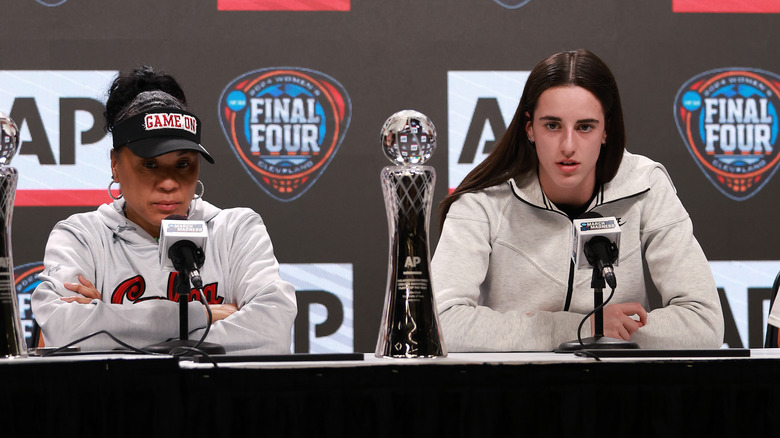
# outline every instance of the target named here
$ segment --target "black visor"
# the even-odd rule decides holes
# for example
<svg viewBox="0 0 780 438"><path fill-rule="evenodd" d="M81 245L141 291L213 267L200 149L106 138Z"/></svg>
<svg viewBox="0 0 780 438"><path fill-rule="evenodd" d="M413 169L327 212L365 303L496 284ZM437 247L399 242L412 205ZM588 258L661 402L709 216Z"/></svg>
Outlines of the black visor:
<svg viewBox="0 0 780 438"><path fill-rule="evenodd" d="M117 124L113 130L113 148L117 149L125 145L138 156L144 158L153 158L173 151L184 150L192 150L201 153L208 162L214 163L213 158L200 143L201 135L201 122L196 116L186 111L174 108L157 108L131 117Z"/></svg>

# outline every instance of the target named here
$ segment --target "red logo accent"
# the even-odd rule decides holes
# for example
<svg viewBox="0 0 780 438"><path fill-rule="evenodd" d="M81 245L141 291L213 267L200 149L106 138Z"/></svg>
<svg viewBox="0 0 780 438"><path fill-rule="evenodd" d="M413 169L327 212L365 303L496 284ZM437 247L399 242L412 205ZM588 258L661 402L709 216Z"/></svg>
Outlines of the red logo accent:
<svg viewBox="0 0 780 438"><path fill-rule="evenodd" d="M711 0L673 0L673 12L678 13L780 13L780 3L776 0L719 0L715 1Z"/></svg>
<svg viewBox="0 0 780 438"><path fill-rule="evenodd" d="M156 113L146 115L144 119L144 126L145 130L166 129L176 129L185 130L197 135L197 122L195 117L174 113Z"/></svg>
<svg viewBox="0 0 780 438"><path fill-rule="evenodd" d="M145 281L143 277L138 275L122 282L115 290L112 295L111 303L116 304L121 304L126 297L130 301L134 302L142 296L145 291Z"/></svg>
<svg viewBox="0 0 780 438"><path fill-rule="evenodd" d="M169 275L167 283L166 297L144 297L145 287L145 281L143 277L138 275L122 282L115 290L112 295L111 303L116 304L122 304L125 299L134 303L148 300L161 299L167 299L173 301L178 301L178 294L176 291L176 279L179 273L173 272ZM207 304L220 304L224 302L224 297L218 296L218 283L211 283L204 286L203 291L205 295ZM193 288L189 294L188 301L200 301L199 296L199 291Z"/></svg>
<svg viewBox="0 0 780 438"><path fill-rule="evenodd" d="M83 190L79 189L57 190L36 190L26 189L17 190L14 200L14 206L18 207L31 206L97 206L111 201L105 188L97 190ZM113 190L114 196L119 196L119 190Z"/></svg>
<svg viewBox="0 0 780 438"><path fill-rule="evenodd" d="M217 0L217 9L220 11L271 11L276 10L299 11L350 11L350 0Z"/></svg>

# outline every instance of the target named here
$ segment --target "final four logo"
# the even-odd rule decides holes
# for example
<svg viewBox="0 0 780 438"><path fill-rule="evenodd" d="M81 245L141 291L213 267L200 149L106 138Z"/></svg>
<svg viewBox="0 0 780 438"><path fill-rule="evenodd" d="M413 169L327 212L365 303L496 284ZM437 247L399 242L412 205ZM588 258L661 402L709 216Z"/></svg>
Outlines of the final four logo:
<svg viewBox="0 0 780 438"><path fill-rule="evenodd" d="M709 71L698 75L686 82L678 92L675 99L674 110L677 126L691 154L710 181L727 197L739 201L752 197L767 183L777 170L780 159L778 148L778 120L777 109L779 104L780 76L762 70L733 68Z"/></svg>
<svg viewBox="0 0 780 438"><path fill-rule="evenodd" d="M299 197L314 184L335 155L344 137L351 118L351 103L344 87L332 78L322 73L302 68L269 68L249 72L233 80L224 90L220 99L219 110L222 127L239 160L261 188L274 198L283 201L290 201Z"/></svg>

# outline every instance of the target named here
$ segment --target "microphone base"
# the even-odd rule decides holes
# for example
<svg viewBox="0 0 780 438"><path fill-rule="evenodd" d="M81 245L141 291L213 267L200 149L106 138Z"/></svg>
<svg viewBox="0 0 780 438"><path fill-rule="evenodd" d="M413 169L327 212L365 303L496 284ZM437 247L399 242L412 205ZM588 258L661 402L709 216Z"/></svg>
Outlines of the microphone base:
<svg viewBox="0 0 780 438"><path fill-rule="evenodd" d="M640 347L636 342L601 336L597 337L592 337L582 338L582 344L577 340L562 343L553 351L557 353L564 353L576 351L584 349L639 349Z"/></svg>
<svg viewBox="0 0 780 438"><path fill-rule="evenodd" d="M171 340L160 343L151 345L143 349L152 353L171 354L177 349L182 349L181 351L185 353L184 355L191 355L195 354L191 350L187 350L181 347L190 348L194 348L198 341L194 340ZM196 349L210 355L215 354L225 354L226 352L225 348L218 344L207 342L202 342Z"/></svg>

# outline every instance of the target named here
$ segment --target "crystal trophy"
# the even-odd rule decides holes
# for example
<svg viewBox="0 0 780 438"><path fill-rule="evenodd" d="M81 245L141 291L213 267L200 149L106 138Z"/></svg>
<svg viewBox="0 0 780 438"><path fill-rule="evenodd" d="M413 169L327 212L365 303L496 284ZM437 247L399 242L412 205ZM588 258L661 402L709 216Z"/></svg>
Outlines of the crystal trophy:
<svg viewBox="0 0 780 438"><path fill-rule="evenodd" d="M431 281L428 233L430 213L435 180L435 168L423 165L432 155L436 146L436 133L434 125L425 115L413 110L404 110L394 114L385 122L381 131L381 141L384 153L395 164L382 169L381 180L387 214L390 242L388 277L382 321L375 354L379 357L410 358L442 357L447 355L440 333L437 311Z"/></svg>
<svg viewBox="0 0 780 438"><path fill-rule="evenodd" d="M22 328L14 281L14 268L12 256L11 235L11 226L14 201L18 179L18 173L16 168L10 167L10 161L18 151L19 145L19 132L16 123L6 115L0 112L0 338L0 357L5 358L23 356L27 356L27 349Z"/></svg>

